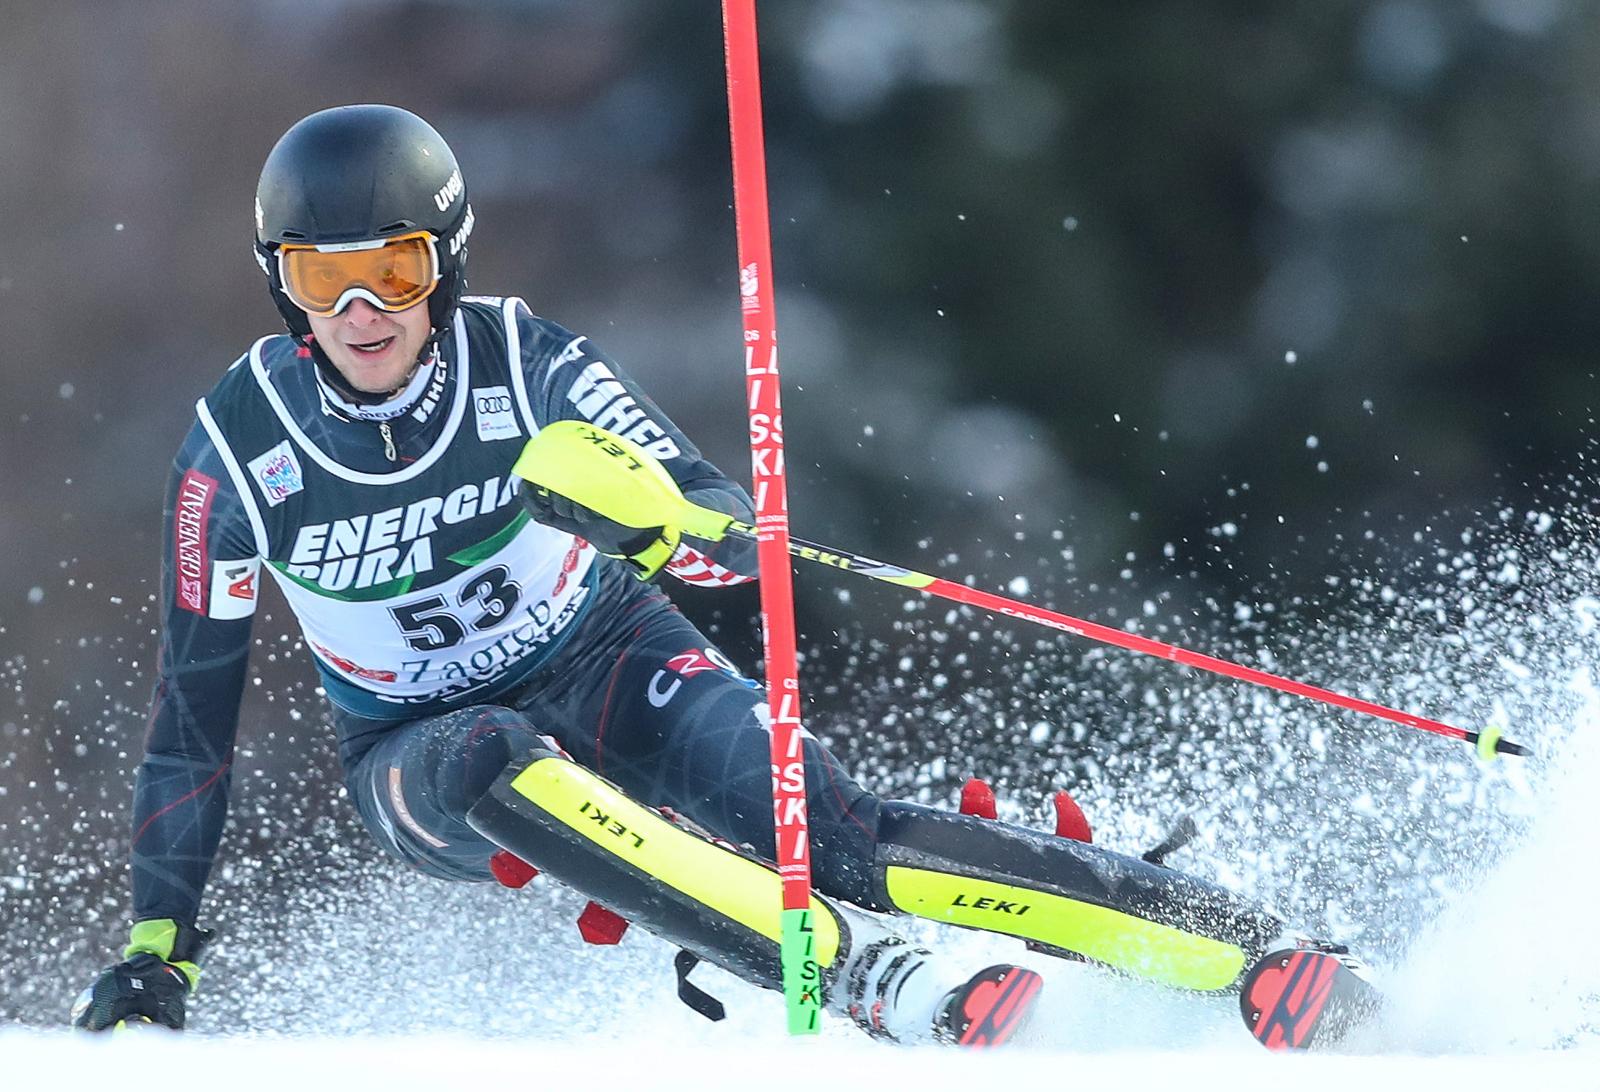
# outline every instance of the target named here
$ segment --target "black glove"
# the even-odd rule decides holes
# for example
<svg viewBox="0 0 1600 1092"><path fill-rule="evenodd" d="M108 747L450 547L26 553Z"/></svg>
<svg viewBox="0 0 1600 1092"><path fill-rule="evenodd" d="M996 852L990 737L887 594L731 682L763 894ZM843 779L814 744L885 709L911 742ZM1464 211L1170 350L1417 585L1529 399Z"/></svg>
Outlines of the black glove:
<svg viewBox="0 0 1600 1092"><path fill-rule="evenodd" d="M536 521L585 539L601 553L630 563L641 580L650 578L670 559L678 544L678 531L660 526L642 529L624 526L566 497L524 482L519 492L524 507Z"/></svg>
<svg viewBox="0 0 1600 1092"><path fill-rule="evenodd" d="M79 997L72 1010L72 1025L84 1030L101 1031L136 1023L150 1023L181 1031L186 1022L186 997L195 990L200 972L198 963L213 934L165 919L138 922L132 930L132 941L124 953L125 961L106 969Z"/></svg>

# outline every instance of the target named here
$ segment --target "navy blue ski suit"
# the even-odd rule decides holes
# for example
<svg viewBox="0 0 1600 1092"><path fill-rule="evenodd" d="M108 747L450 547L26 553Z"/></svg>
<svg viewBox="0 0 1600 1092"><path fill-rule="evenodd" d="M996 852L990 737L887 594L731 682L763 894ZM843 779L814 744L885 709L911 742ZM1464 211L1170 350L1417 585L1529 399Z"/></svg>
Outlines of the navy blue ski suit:
<svg viewBox="0 0 1600 1092"><path fill-rule="evenodd" d="M338 413L305 351L284 336L260 340L197 406L197 419L172 468L167 497L160 654L145 754L136 778L131 859L135 917L195 923L224 823L254 610L263 574L275 579L297 614L329 701L347 785L364 823L390 854L435 876L486 881L495 847L466 825L465 813L500 772L544 736L648 805L670 807L721 837L773 855L769 749L762 694L653 586L559 529L527 524L508 469L527 434L558 419L587 419L634 438L659 458L692 500L748 521L749 495L708 462L641 390L588 340L531 314L520 301L473 296L463 304L415 407L379 425ZM819 890L867 904L879 805L813 740L807 741L813 869ZM695 585L735 583L754 574L753 546L687 540L666 571Z"/></svg>

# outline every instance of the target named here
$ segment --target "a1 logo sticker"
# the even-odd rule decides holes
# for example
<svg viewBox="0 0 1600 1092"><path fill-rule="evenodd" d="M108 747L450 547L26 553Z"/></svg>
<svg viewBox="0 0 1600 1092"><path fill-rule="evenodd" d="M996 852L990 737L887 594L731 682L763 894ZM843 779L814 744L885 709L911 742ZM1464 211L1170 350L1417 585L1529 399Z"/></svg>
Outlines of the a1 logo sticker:
<svg viewBox="0 0 1600 1092"><path fill-rule="evenodd" d="M244 619L254 614L258 600L260 564L259 557L236 560L217 560L212 562L208 616L215 619Z"/></svg>

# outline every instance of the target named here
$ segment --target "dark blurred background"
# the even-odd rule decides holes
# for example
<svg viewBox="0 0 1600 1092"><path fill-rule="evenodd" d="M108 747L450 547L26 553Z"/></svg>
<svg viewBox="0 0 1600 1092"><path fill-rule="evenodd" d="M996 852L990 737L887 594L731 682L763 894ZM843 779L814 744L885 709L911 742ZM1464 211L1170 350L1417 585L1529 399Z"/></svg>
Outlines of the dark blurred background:
<svg viewBox="0 0 1600 1092"><path fill-rule="evenodd" d="M1334 610L1345 576L1484 511L1523 512L1589 474L1600 292L1600 9L1566 0L1444 0L1090 3L1061 0L762 0L762 66L795 533L1035 598L1071 612L1184 640L1254 600L1312 595ZM469 290L526 297L535 311L592 336L727 470L748 481L720 14L714 1L66 0L51 2L0 5L0 676L0 900L40 864L18 847L105 836L105 866L75 855L111 918L121 898L117 845L148 692L162 484L195 402L254 338L279 326L249 249L255 175L277 136L303 114L342 102L391 101L429 118L458 152L476 213ZM313 680L274 592L267 595L245 714L241 792L294 777L331 784ZM797 574L810 684L823 716L851 705L840 686L903 612L898 595L863 585L840 597L825 569ZM754 669L754 593L677 597ZM891 661L884 675L925 673L923 663Z"/></svg>

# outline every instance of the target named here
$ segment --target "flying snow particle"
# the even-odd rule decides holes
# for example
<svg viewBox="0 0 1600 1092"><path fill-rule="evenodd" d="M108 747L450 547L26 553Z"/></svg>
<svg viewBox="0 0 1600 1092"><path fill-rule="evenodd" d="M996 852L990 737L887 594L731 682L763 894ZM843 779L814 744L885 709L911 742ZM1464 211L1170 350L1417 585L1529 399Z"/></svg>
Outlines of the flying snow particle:
<svg viewBox="0 0 1600 1092"><path fill-rule="evenodd" d="M35 586L30 588L27 594L27 601L31 604L38 604L42 602L44 598L44 592L42 587Z"/></svg>
<svg viewBox="0 0 1600 1092"><path fill-rule="evenodd" d="M1017 576L1010 581L1007 586L1011 594L1018 596L1026 595L1029 592L1030 584L1027 578L1022 576Z"/></svg>
<svg viewBox="0 0 1600 1092"><path fill-rule="evenodd" d="M1285 363L1291 365L1297 363L1298 357L1297 352L1293 350L1285 351L1284 358Z"/></svg>
<svg viewBox="0 0 1600 1092"><path fill-rule="evenodd" d="M58 389L59 397L65 400L71 399L75 394L75 386L70 382L63 382Z"/></svg>
<svg viewBox="0 0 1600 1092"><path fill-rule="evenodd" d="M1309 449L1315 449L1319 447L1320 441L1318 437L1314 435L1308 435L1305 441L1305 446Z"/></svg>

